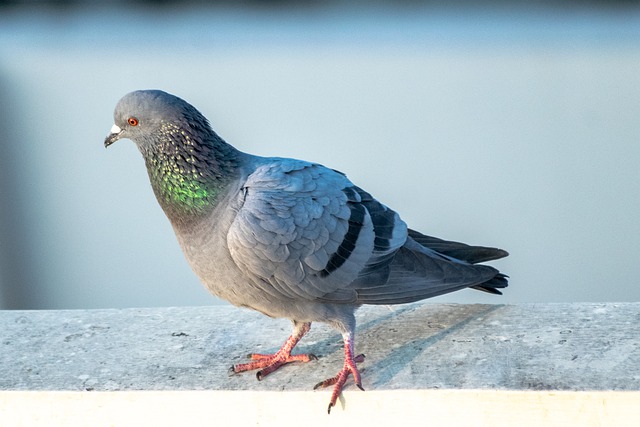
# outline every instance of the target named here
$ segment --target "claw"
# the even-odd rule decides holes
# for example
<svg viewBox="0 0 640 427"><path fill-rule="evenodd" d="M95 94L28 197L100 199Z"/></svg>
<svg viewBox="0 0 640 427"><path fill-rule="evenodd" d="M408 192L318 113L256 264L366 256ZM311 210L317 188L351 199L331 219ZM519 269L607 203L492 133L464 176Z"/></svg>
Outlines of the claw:
<svg viewBox="0 0 640 427"><path fill-rule="evenodd" d="M326 379L328 380L321 381L314 385L313 390L317 390L317 389L326 387L332 384L328 383L331 379Z"/></svg>

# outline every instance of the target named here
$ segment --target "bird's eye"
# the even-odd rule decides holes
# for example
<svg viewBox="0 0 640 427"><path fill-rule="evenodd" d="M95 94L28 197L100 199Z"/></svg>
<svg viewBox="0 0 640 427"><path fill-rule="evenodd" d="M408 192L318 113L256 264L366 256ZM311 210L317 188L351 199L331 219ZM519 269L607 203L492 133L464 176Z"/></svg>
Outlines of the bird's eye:
<svg viewBox="0 0 640 427"><path fill-rule="evenodd" d="M130 126L137 126L139 123L138 119L134 117L130 117L127 121Z"/></svg>

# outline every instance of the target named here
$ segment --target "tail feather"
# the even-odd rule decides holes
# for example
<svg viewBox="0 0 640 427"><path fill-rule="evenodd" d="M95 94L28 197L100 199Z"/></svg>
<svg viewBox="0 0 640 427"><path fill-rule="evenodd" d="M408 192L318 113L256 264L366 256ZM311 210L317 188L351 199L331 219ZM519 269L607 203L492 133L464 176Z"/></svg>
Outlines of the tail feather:
<svg viewBox="0 0 640 427"><path fill-rule="evenodd" d="M460 242L448 241L425 235L409 228L408 232L409 236L421 245L440 253L472 264L475 264L498 259L508 256L508 252L501 249L489 247L477 246L471 246Z"/></svg>
<svg viewBox="0 0 640 427"><path fill-rule="evenodd" d="M497 289L507 288L508 284L508 276L501 273L498 273L495 277L488 281L487 281L480 285L469 287L472 289L474 289L497 295L502 295L502 292Z"/></svg>
<svg viewBox="0 0 640 427"><path fill-rule="evenodd" d="M368 275L359 278L352 285L357 294L356 302L360 304L393 304L410 302L433 297L466 288L472 288L495 294L500 294L499 288L503 288L507 286L506 276L494 268L486 265L474 265L464 260L456 259L450 255L444 254L422 244L410 237L402 248L397 251L391 263L385 268L386 274L379 277L382 281L371 280L372 276ZM463 244L441 241L452 247L458 247Z"/></svg>

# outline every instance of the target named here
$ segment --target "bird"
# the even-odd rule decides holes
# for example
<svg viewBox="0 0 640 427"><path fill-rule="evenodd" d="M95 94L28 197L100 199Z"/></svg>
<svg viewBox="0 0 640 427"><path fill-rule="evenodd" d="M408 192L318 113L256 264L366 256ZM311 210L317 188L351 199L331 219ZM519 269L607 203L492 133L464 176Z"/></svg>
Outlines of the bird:
<svg viewBox="0 0 640 427"><path fill-rule="evenodd" d="M208 119L193 106L179 97L160 90L139 90L124 95L115 107L113 125L104 142L105 148L124 138L133 141L144 159L151 186L159 204L168 218L187 261L204 286L214 295L236 306L253 309L270 317L291 319L294 330L275 354L250 354L250 361L231 366L231 374L257 370L256 377L261 380L284 365L293 362L307 362L317 359L314 354L292 354L292 350L315 322L327 324L341 334L344 346L344 363L337 375L316 384L315 389L333 386L327 412L330 414L350 375L358 388L364 391L358 365L366 357L355 352L355 311L362 305L388 305L409 303L467 288L498 294L508 285L508 276L483 262L504 258L508 253L502 249L470 245L429 236L409 228L396 212L350 181L344 173L313 162L282 157L263 157L242 152L226 142L214 131Z"/></svg>

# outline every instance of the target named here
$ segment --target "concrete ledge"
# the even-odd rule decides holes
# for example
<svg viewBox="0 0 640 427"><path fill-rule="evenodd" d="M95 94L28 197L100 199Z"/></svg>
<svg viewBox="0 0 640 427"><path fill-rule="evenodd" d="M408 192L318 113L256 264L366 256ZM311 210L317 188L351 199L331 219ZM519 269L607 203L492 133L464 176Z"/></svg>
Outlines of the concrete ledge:
<svg viewBox="0 0 640 427"><path fill-rule="evenodd" d="M481 426L492 427L549 426L612 427L637 426L640 392L524 392L500 390L395 390L389 391L346 392L346 397L328 416L325 411L327 396L311 392L272 393L252 391L150 391L94 392L0 392L0 418L3 426L189 426L350 426L358 425L367 426L400 425L407 426Z"/></svg>
<svg viewBox="0 0 640 427"><path fill-rule="evenodd" d="M367 355L363 372L364 393L350 386L330 416L325 414L330 392L309 390L318 381L334 375L342 365L341 337L324 325L316 324L297 350L320 355L319 361L284 368L258 383L251 373L229 376L227 368L251 351L274 352L291 331L287 320L270 320L259 314L230 307L203 307L74 311L0 311L0 425L212 425L224 421L222 425L314 425L396 421L434 425L578 425L636 425L640 395L640 303L596 304L449 305L421 303L395 307L364 307L359 311L356 350Z"/></svg>

